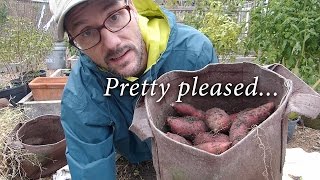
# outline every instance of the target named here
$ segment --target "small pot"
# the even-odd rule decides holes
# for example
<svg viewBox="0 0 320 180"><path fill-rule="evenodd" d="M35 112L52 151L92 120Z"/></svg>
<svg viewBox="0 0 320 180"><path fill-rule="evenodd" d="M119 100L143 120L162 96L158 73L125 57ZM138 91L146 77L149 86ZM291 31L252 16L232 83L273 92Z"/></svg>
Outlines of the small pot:
<svg viewBox="0 0 320 180"><path fill-rule="evenodd" d="M287 142L288 142L292 139L296 129L297 123L301 120L300 116L299 118L292 120L288 120L288 131Z"/></svg>
<svg viewBox="0 0 320 180"><path fill-rule="evenodd" d="M23 149L27 150L28 152L36 154L38 160L41 164L41 168L34 165L27 160L23 160L21 168L25 171L27 177L33 179L37 179L42 177L46 177L50 175L67 164L65 154L66 145L65 140L63 129L60 120L60 116L52 115L43 115L27 122L20 127L16 134L17 139L21 142Z"/></svg>
<svg viewBox="0 0 320 180"><path fill-rule="evenodd" d="M5 98L11 101L9 102L16 106L18 102L30 92L29 90L28 92L28 86L24 83L11 88L10 87L6 89L0 90L0 98Z"/></svg>
<svg viewBox="0 0 320 180"><path fill-rule="evenodd" d="M28 83L30 82L37 77L46 77L46 70L40 70L36 71L31 71L24 73L22 77L23 81Z"/></svg>

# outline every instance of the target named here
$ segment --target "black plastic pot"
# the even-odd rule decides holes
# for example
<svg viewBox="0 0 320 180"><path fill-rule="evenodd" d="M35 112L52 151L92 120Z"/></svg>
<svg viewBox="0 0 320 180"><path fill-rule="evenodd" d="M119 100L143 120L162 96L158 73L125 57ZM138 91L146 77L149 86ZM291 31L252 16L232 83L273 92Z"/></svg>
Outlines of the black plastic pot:
<svg viewBox="0 0 320 180"><path fill-rule="evenodd" d="M68 70L63 73L65 76L69 76L71 72L71 70Z"/></svg>
<svg viewBox="0 0 320 180"><path fill-rule="evenodd" d="M8 99L14 106L17 103L24 97L29 93L32 91L28 90L28 85L24 83L24 84L17 85L16 87L8 88L9 89L0 90L0 98L4 98Z"/></svg>
<svg viewBox="0 0 320 180"><path fill-rule="evenodd" d="M30 91L31 93L31 90L28 85L28 83L30 83L34 78L39 77L46 77L46 71L44 70L40 70L36 71L32 71L24 72L22 75L15 79L10 80L10 84L14 87L17 87L23 84L26 84L27 86L27 95ZM19 98L18 102L20 100Z"/></svg>
<svg viewBox="0 0 320 180"><path fill-rule="evenodd" d="M44 70L40 70L35 72L34 71L24 72L22 75L15 79L10 80L11 85L15 87L16 86L20 85L24 83L28 83L27 84L33 80L34 78L39 77L46 77L46 71Z"/></svg>
<svg viewBox="0 0 320 180"><path fill-rule="evenodd" d="M28 83L32 81L35 77L46 77L46 71L44 70L40 70L38 71L31 71L24 73L23 74L23 75L18 78L10 80L11 88L10 87L10 86L0 90L0 98L5 98L9 100L14 106L17 103L24 97L29 93L31 92L31 89L29 88Z"/></svg>
<svg viewBox="0 0 320 180"><path fill-rule="evenodd" d="M46 71L44 70L40 70L36 71L31 71L27 72L22 75L22 81L29 83L30 82L35 78L38 77L46 77Z"/></svg>

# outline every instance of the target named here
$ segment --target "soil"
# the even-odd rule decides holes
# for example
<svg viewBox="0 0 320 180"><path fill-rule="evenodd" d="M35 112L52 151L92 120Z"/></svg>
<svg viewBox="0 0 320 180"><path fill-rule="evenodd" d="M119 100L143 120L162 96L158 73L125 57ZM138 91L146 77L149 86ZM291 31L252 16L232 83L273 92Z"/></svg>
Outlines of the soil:
<svg viewBox="0 0 320 180"><path fill-rule="evenodd" d="M120 157L117 161L116 165L117 169L117 179L120 180L155 180L156 178L156 173L153 166L152 160L143 162L138 164L130 164L124 157Z"/></svg>
<svg viewBox="0 0 320 180"><path fill-rule="evenodd" d="M287 148L302 148L304 151L309 152L319 152L320 154L320 130L317 130L303 126L297 126L296 132L295 133L292 139L288 141Z"/></svg>

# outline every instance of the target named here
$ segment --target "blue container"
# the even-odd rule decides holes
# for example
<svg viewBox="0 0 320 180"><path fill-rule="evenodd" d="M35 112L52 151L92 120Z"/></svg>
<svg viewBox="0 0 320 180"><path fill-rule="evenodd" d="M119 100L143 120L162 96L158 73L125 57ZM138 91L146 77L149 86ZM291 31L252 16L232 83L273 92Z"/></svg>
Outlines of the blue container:
<svg viewBox="0 0 320 180"><path fill-rule="evenodd" d="M294 120L288 120L288 132L287 141L290 141L292 139L296 129L297 124L300 120L300 117Z"/></svg>

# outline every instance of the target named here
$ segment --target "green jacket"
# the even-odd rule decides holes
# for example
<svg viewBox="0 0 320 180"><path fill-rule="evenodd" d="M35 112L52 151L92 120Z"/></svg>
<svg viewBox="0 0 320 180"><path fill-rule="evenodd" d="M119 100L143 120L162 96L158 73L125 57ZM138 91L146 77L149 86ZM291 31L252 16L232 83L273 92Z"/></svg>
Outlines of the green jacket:
<svg viewBox="0 0 320 180"><path fill-rule="evenodd" d="M116 151L133 163L144 161L152 158L151 154L150 139L143 142L134 134L128 129L131 124L135 105L139 96L130 96L128 91L123 96L119 96L121 88L113 89L110 96L103 96L108 82L106 78L115 77L107 72L102 71L91 61L89 57L81 53L79 62L73 68L64 91L61 106L61 117L67 144L66 156L71 173L73 179L78 180L83 179L87 180L116 179L115 156ZM174 70L197 70L209 64L218 62L214 49L209 39L191 27L182 24L176 23L174 14L164 9L161 9L151 2L136 6L140 15L150 18L161 18L157 15L161 13L168 23L170 32L165 50L159 54L155 64L154 64L138 79L132 82L126 79L118 78L120 83L142 83L145 79L150 83L155 80L164 73Z"/></svg>

